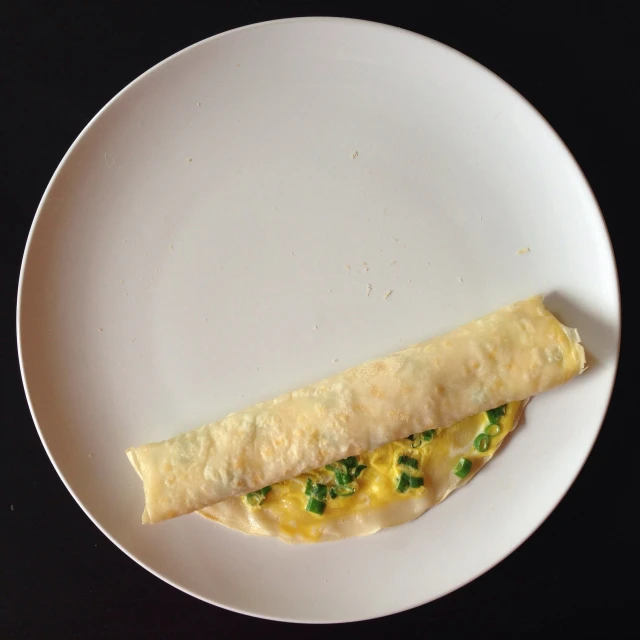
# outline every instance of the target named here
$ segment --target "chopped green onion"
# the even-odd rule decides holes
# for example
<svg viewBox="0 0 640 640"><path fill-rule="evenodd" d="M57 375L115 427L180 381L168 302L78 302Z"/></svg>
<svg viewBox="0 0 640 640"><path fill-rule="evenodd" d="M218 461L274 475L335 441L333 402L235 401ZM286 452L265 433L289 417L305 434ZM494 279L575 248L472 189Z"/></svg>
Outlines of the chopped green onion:
<svg viewBox="0 0 640 640"><path fill-rule="evenodd" d="M312 482L310 478L308 478L305 487L305 495L316 498L319 500L325 500L327 493L327 489L326 485L322 484L316 484Z"/></svg>
<svg viewBox="0 0 640 640"><path fill-rule="evenodd" d="M412 441L412 448L418 448L424 443L432 441L435 435L435 429L431 429L421 433L413 434L408 437L409 440Z"/></svg>
<svg viewBox="0 0 640 640"><path fill-rule="evenodd" d="M490 441L489 435L485 433L480 433L474 440L474 446L478 452L485 452L489 449Z"/></svg>
<svg viewBox="0 0 640 640"><path fill-rule="evenodd" d="M305 487L305 495L310 496L314 495L313 494L314 484L309 477L307 479Z"/></svg>
<svg viewBox="0 0 640 640"><path fill-rule="evenodd" d="M335 499L337 496L338 495L336 489L332 487L329 491L330 498Z"/></svg>
<svg viewBox="0 0 640 640"><path fill-rule="evenodd" d="M341 463L349 470L356 467L358 463L357 462L357 457L355 456L351 456L339 461Z"/></svg>
<svg viewBox="0 0 640 640"><path fill-rule="evenodd" d="M331 465L326 465L325 468L333 472L338 485L344 486L349 484L359 476L366 467L366 465L358 464L358 460L356 456L350 456Z"/></svg>
<svg viewBox="0 0 640 640"><path fill-rule="evenodd" d="M417 488L423 486L424 486L424 478L420 476L410 476L409 479L409 484L410 488Z"/></svg>
<svg viewBox="0 0 640 640"><path fill-rule="evenodd" d="M367 468L365 464L359 464L355 469L353 473L353 478L358 478L362 472L363 471Z"/></svg>
<svg viewBox="0 0 640 640"><path fill-rule="evenodd" d="M352 495L356 492L356 487L352 486L338 486L333 489L334 497L342 497Z"/></svg>
<svg viewBox="0 0 640 640"><path fill-rule="evenodd" d="M401 455L398 459L398 464L406 466L416 470L418 469L418 460L406 455Z"/></svg>
<svg viewBox="0 0 640 640"><path fill-rule="evenodd" d="M325 503L318 500L312 497L310 497L307 503L306 508L307 511L320 515L322 515L326 507Z"/></svg>
<svg viewBox="0 0 640 640"><path fill-rule="evenodd" d="M252 506L260 506L264 501L266 496L271 490L271 486L267 486L261 489L250 493L246 495L246 499L248 503Z"/></svg>
<svg viewBox="0 0 640 640"><path fill-rule="evenodd" d="M263 496L259 495L255 492L251 492L245 496L247 503L251 506L259 506L263 500Z"/></svg>
<svg viewBox="0 0 640 640"><path fill-rule="evenodd" d="M461 478L465 478L468 474L471 469L472 465L471 461L463 457L458 462L455 466L453 470L454 474Z"/></svg>
<svg viewBox="0 0 640 640"><path fill-rule="evenodd" d="M505 415L506 411L506 404L493 409L491 409L486 412L489 420L491 424L497 423L501 417Z"/></svg>
<svg viewBox="0 0 640 640"><path fill-rule="evenodd" d="M502 428L499 424L495 423L493 423L484 428L485 435L486 434L491 437L494 437L500 434L502 430Z"/></svg>
<svg viewBox="0 0 640 640"><path fill-rule="evenodd" d="M400 475L397 486L396 488L398 492L402 493L406 492L410 485L410 478L407 473L402 472Z"/></svg>

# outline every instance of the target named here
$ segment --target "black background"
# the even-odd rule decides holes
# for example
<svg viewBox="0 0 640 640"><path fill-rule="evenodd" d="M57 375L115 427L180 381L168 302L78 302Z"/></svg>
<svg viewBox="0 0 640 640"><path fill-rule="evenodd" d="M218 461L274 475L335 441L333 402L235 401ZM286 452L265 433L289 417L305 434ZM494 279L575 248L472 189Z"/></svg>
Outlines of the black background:
<svg viewBox="0 0 640 640"><path fill-rule="evenodd" d="M189 633L240 634L270 631L280 634L375 633L392 634L419 633L433 638L538 636L546 632L582 632L585 636L614 634L636 618L639 603L637 533L633 525L640 502L637 489L640 431L630 406L638 404L630 396L633 326L623 336L620 370L609 413L595 447L581 475L555 512L519 550L475 582L429 605L388 618L329 630L261 621L222 610L193 599L152 576L119 551L94 527L62 485L40 444L26 404L19 375L15 337L15 297L24 242L41 196L61 157L89 120L112 96L149 67L186 46L221 31L262 20L299 15L333 15L365 18L408 28L455 47L491 69L522 93L556 129L581 165L602 208L615 249L623 294L633 287L631 221L637 214L640 33L630 16L610 2L588 12L581 3L555 3L553 10L538 3L420 3L418 10L398 2L386 2L378 7L350 2L80 2L10 2L0 8L0 191L2 291L0 346L2 369L2 459L0 463L0 638L53 637L182 637Z"/></svg>

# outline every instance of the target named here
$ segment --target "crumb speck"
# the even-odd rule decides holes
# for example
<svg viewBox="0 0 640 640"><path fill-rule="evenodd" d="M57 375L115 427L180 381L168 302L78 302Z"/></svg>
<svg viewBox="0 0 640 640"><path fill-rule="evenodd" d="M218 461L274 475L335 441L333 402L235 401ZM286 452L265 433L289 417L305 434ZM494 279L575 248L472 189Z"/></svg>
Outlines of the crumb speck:
<svg viewBox="0 0 640 640"><path fill-rule="evenodd" d="M408 283L411 283L413 281L410 279L408 279Z"/></svg>
<svg viewBox="0 0 640 640"><path fill-rule="evenodd" d="M101 332L103 332L103 328L99 327L98 326L98 331Z"/></svg>
<svg viewBox="0 0 640 640"><path fill-rule="evenodd" d="M369 271L369 268L366 262L361 263L363 264L364 271L367 272Z"/></svg>
<svg viewBox="0 0 640 640"><path fill-rule="evenodd" d="M459 283L463 283L463 278L461 277L458 278Z"/></svg>
<svg viewBox="0 0 640 640"><path fill-rule="evenodd" d="M368 298L369 297L372 290L372 288L371 284L367 284L366 290L366 294Z"/></svg>
<svg viewBox="0 0 640 640"><path fill-rule="evenodd" d="M188 163L191 163L192 162L192 158L190 157L188 157L187 160Z"/></svg>
<svg viewBox="0 0 640 640"><path fill-rule="evenodd" d="M89 458L92 458L93 456L92 452L91 454L90 452L88 455Z"/></svg>
<svg viewBox="0 0 640 640"><path fill-rule="evenodd" d="M528 247L523 247L516 252L518 256L519 255L523 255L530 252L530 248Z"/></svg>
<svg viewBox="0 0 640 640"><path fill-rule="evenodd" d="M198 102L197 105L199 108L201 106L201 102Z"/></svg>
<svg viewBox="0 0 640 640"><path fill-rule="evenodd" d="M348 273L351 269L351 266L348 264L347 265L346 263L345 268Z"/></svg>
<svg viewBox="0 0 640 640"><path fill-rule="evenodd" d="M295 255L293 251L290 251L290 255L293 256Z"/></svg>
<svg viewBox="0 0 640 640"><path fill-rule="evenodd" d="M10 510L13 511L14 511L14 506L12 503L10 506Z"/></svg>
<svg viewBox="0 0 640 640"><path fill-rule="evenodd" d="M130 342L133 344L136 340L135 336Z"/></svg>
<svg viewBox="0 0 640 640"><path fill-rule="evenodd" d="M171 244L170 243L169 248L172 252L174 250L174 246Z"/></svg>
<svg viewBox="0 0 640 640"><path fill-rule="evenodd" d="M392 236L393 241L398 242L399 242L399 238Z"/></svg>
<svg viewBox="0 0 640 640"><path fill-rule="evenodd" d="M122 284L124 283L124 280L121 280L119 281L121 285Z"/></svg>
<svg viewBox="0 0 640 640"><path fill-rule="evenodd" d="M338 362L338 360L339 359L336 358L332 359L332 363Z"/></svg>
<svg viewBox="0 0 640 640"><path fill-rule="evenodd" d="M358 151L356 150L354 150L351 155L352 159L356 159L359 155Z"/></svg>
<svg viewBox="0 0 640 640"><path fill-rule="evenodd" d="M389 296L391 296L393 292L392 290L389 290L384 294L383 299L385 299L385 300L389 298Z"/></svg>
<svg viewBox="0 0 640 640"><path fill-rule="evenodd" d="M328 289L328 293L332 293L332 290L330 289Z"/></svg>
<svg viewBox="0 0 640 640"><path fill-rule="evenodd" d="M395 260L394 260L388 264L390 265L388 266L393 266L395 265L397 261Z"/></svg>
<svg viewBox="0 0 640 640"><path fill-rule="evenodd" d="M481 222L483 221L483 217L481 215L479 218L480 223Z"/></svg>
<svg viewBox="0 0 640 640"><path fill-rule="evenodd" d="M313 329L315 330L313 331L318 330L318 325L314 325Z"/></svg>

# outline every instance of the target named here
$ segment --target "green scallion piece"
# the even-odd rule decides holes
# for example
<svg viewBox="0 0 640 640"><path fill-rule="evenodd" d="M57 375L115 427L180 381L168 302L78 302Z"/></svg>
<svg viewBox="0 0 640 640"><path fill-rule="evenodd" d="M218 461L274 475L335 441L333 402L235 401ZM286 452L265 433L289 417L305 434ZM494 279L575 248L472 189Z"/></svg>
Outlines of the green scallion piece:
<svg viewBox="0 0 640 640"><path fill-rule="evenodd" d="M396 488L398 492L402 493L406 492L410 485L410 478L408 474L402 472L400 475L397 486Z"/></svg>
<svg viewBox="0 0 640 640"><path fill-rule="evenodd" d="M245 498L247 502L250 506L259 506L263 497L260 495L259 497L255 492L251 492L245 496Z"/></svg>
<svg viewBox="0 0 640 640"><path fill-rule="evenodd" d="M305 495L316 498L319 500L325 500L327 493L327 489L326 485L312 482L310 478L308 478L305 487Z"/></svg>
<svg viewBox="0 0 640 640"><path fill-rule="evenodd" d="M358 478L363 471L367 468L365 464L359 464L355 469L353 473L353 478Z"/></svg>
<svg viewBox="0 0 640 640"><path fill-rule="evenodd" d="M491 409L486 412L490 423L494 424L498 422L501 417L505 415L506 411L506 404L493 409Z"/></svg>
<svg viewBox="0 0 640 640"><path fill-rule="evenodd" d="M495 437L501 433L502 429L501 425L500 425L496 423L493 423L484 428L485 435L486 434L491 437Z"/></svg>
<svg viewBox="0 0 640 640"><path fill-rule="evenodd" d="M334 488L333 491L337 497L343 497L347 496L352 495L356 492L356 487L351 485L352 486L339 486Z"/></svg>
<svg viewBox="0 0 640 640"><path fill-rule="evenodd" d="M424 441L425 442L429 442L434 439L435 433L435 429L431 429L426 431L422 433L422 437Z"/></svg>
<svg viewBox="0 0 640 640"><path fill-rule="evenodd" d="M472 465L471 461L463 457L458 462L455 466L453 470L454 474L461 478L465 478L468 474L471 469Z"/></svg>
<svg viewBox="0 0 640 640"><path fill-rule="evenodd" d="M418 468L418 460L406 455L402 455L398 457L398 464L409 467L415 470L419 469Z"/></svg>
<svg viewBox="0 0 640 640"><path fill-rule="evenodd" d="M271 490L271 486L267 486L261 489L250 493L246 495L246 499L249 505L254 506L260 506L264 501L266 496Z"/></svg>
<svg viewBox="0 0 640 640"><path fill-rule="evenodd" d="M337 496L338 495L336 489L332 487L329 491L330 498L335 499Z"/></svg>
<svg viewBox="0 0 640 640"><path fill-rule="evenodd" d="M338 485L346 485L350 483L352 479L350 473L335 472L336 483L337 481Z"/></svg>
<svg viewBox="0 0 640 640"><path fill-rule="evenodd" d="M326 465L325 468L326 469L330 471L335 472L336 469L334 465L330 464L328 465Z"/></svg>
<svg viewBox="0 0 640 640"><path fill-rule="evenodd" d="M305 495L310 496L314 495L313 491L314 487L314 484L309 477L307 479L305 487Z"/></svg>
<svg viewBox="0 0 640 640"><path fill-rule="evenodd" d="M409 479L409 487L412 488L417 488L423 486L424 486L424 478L420 476L410 476Z"/></svg>
<svg viewBox="0 0 640 640"><path fill-rule="evenodd" d="M423 442L422 434L415 434L409 438L412 440L412 448L417 448L421 446Z"/></svg>
<svg viewBox="0 0 640 640"><path fill-rule="evenodd" d="M490 443L490 439L489 435L485 433L480 433L474 440L474 446L477 451L481 452L485 452L489 449Z"/></svg>
<svg viewBox="0 0 640 640"><path fill-rule="evenodd" d="M341 463L345 466L347 470L349 470L356 467L358 463L357 461L357 457L355 456L351 456L339 461Z"/></svg>
<svg viewBox="0 0 640 640"><path fill-rule="evenodd" d="M322 515L326 507L325 503L318 500L316 498L310 497L307 503L306 508L307 511L320 515Z"/></svg>

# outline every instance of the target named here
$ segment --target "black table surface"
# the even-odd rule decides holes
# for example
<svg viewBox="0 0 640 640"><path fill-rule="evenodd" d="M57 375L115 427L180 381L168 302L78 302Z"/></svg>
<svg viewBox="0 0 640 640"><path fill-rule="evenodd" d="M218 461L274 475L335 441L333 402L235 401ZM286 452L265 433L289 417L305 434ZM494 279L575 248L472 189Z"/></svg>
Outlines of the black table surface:
<svg viewBox="0 0 640 640"><path fill-rule="evenodd" d="M10 2L0 8L0 105L2 260L1 354L2 374L2 437L0 475L1 566L0 638L181 637L189 633L240 634L270 631L280 634L326 634L330 630L257 620L202 603L155 578L122 553L91 523L62 484L41 445L26 404L19 373L15 335L15 305L21 256L32 219L45 187L64 153L89 120L112 96L149 67L190 44L231 28L263 20L302 15L332 15L356 17L397 25L431 37L464 52L501 76L529 100L556 129L580 164L602 208L616 253L623 294L631 280L632 219L638 215L637 199L640 33L629 15L610 3L589 11L580 3L556 3L551 10L538 3L421 3L417 10L392 1L377 9L370 3L293 1L179 2L60 1L56 2ZM406 628L436 637L520 637L554 631L610 636L634 621L639 604L637 532L633 525L638 504L638 428L630 392L633 330L624 334L617 384L602 432L580 476L554 513L519 549L492 570L460 590L420 608L380 620L350 624L348 632L404 633Z"/></svg>

